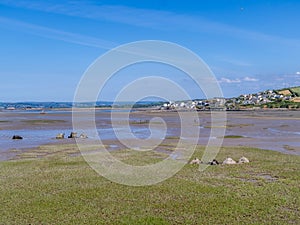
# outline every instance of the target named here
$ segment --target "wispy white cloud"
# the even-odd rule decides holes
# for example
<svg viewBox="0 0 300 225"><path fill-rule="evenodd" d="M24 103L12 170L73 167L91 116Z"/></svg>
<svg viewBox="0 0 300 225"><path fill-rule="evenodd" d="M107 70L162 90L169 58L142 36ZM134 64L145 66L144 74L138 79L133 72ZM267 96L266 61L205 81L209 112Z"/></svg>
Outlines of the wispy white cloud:
<svg viewBox="0 0 300 225"><path fill-rule="evenodd" d="M242 79L245 81L249 82L253 82L260 81L256 78L252 78L247 76Z"/></svg>
<svg viewBox="0 0 300 225"><path fill-rule="evenodd" d="M239 83L242 81L239 79L231 79L222 77L219 81L219 83L230 83L228 84L235 83Z"/></svg>
<svg viewBox="0 0 300 225"><path fill-rule="evenodd" d="M260 80L262 80L265 82L257 82L254 84L259 86L261 90L270 89L278 89L286 87L295 86L299 86L300 84L300 76L294 73L290 74L261 74L257 77L260 77ZM247 83L252 86L251 87L252 89L253 85L252 83L251 83Z"/></svg>
<svg viewBox="0 0 300 225"><path fill-rule="evenodd" d="M216 58L223 62L231 64L235 66L245 67L249 67L253 65L252 64L248 62L241 60L234 59L226 57L222 57L216 56Z"/></svg>
<svg viewBox="0 0 300 225"><path fill-rule="evenodd" d="M300 75L300 72L296 72L296 75Z"/></svg>
<svg viewBox="0 0 300 225"><path fill-rule="evenodd" d="M118 45L117 44L112 42L110 42L105 40L92 37L74 33L67 32L55 29L50 28L29 23L22 22L17 20L13 20L5 17L0 17L0 27L4 25L6 29L9 29L21 31L26 33L30 33L38 36L45 37L51 39L63 41L80 45L100 48L105 49L110 49Z"/></svg>
<svg viewBox="0 0 300 225"><path fill-rule="evenodd" d="M92 19L97 20L103 20L132 25L136 26L149 27L157 29L169 29L184 30L194 32L204 32L220 34L245 39L252 39L258 41L272 42L289 45L296 47L300 47L300 40L277 36L231 26L223 23L207 20L198 16L181 14L172 12L159 10L141 9L131 7L112 5L102 5L99 3L88 1L82 1L56 2L55 4L44 1L30 0L32 1L24 1L0 0L0 4L47 12Z"/></svg>
<svg viewBox="0 0 300 225"><path fill-rule="evenodd" d="M256 78L254 78L246 76L247 77L241 78L236 78L234 79L222 77L219 81L219 83L225 83L229 84L234 83L251 82L255 82L260 81Z"/></svg>
<svg viewBox="0 0 300 225"><path fill-rule="evenodd" d="M34 24L20 21L0 16L0 28L3 27L7 29L17 30L19 32L29 33L34 35L51 39L56 40L62 41L79 45L100 48L108 50L111 50L120 45L117 43L108 41L84 35L64 31ZM170 55L167 47L165 47L166 51L164 52L160 52L160 55L158 55L149 48L149 45L140 45L139 47L133 48L122 49L122 52L132 55L136 55L153 59L154 58L159 61L161 60L163 61L167 58L174 63L183 63L187 66L193 66L195 61L189 60L183 56L179 54L174 55ZM209 78L209 79L205 82L215 82Z"/></svg>

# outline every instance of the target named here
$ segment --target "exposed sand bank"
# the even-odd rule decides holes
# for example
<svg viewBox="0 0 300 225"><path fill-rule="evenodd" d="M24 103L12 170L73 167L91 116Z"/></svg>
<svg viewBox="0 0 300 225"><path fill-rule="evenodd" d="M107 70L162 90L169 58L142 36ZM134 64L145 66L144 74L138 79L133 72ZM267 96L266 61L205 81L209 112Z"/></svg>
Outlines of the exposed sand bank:
<svg viewBox="0 0 300 225"><path fill-rule="evenodd" d="M300 135L300 111L283 111L266 110L262 111L244 111L226 112L227 122L225 127L220 127L211 124L210 112L198 112L199 118L192 126L198 126L200 133L198 145L207 145L210 135L211 129L226 129L225 139L223 141L223 146L247 146L279 151L288 154L293 154L300 155L300 143L299 139ZM56 134L63 132L67 135L73 130L72 125L72 114L70 110L65 111L52 111L45 114L41 114L37 112L0 112L0 159L5 160L11 158L15 152L21 151L25 148L32 148L44 144L57 144L72 143L75 141L70 139L58 140L55 139ZM161 134L159 128L153 130L161 140L159 150L165 150L167 146L176 144L180 135L181 128L180 119L177 112L156 111L143 109L131 112L129 118L129 124L134 135L139 138L147 138L150 134L148 122L155 117L159 117L163 119L167 126L167 132ZM103 143L113 150L118 149L127 148L116 137L112 128L110 110L104 109L96 111L96 126ZM114 112L114 119L117 123L119 127L126 126L127 117L127 113L123 110ZM12 135L16 134L23 136L24 140L11 140ZM83 124L90 119L84 114L80 119ZM95 140L97 137L90 136L89 140ZM127 140L126 133L122 138ZM77 131L79 135L83 131ZM190 134L192 139L194 134ZM210 137L213 138L221 138L219 137Z"/></svg>

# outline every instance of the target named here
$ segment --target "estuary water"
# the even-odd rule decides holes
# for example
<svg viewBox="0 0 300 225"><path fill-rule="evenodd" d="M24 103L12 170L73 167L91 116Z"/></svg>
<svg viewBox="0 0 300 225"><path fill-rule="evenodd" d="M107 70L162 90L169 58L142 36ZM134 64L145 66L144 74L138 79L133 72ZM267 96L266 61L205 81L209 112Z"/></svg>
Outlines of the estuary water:
<svg viewBox="0 0 300 225"><path fill-rule="evenodd" d="M122 146L115 142L118 138L124 139L137 138L142 140L151 137L157 139L173 138L180 136L181 128L180 119L177 112L163 112L135 111L131 112L128 119L127 114L130 112L126 109L116 110L113 119L119 126L112 128L111 110L105 109L95 111L95 125L97 130L97 134L91 130L87 129L81 130L73 130L72 123L72 114L71 110L55 110L47 111L42 114L38 111L10 111L0 112L0 160L6 160L14 156L16 152L29 148L33 148L45 144L74 143L74 140L70 139L59 140L55 138L58 133L65 133L65 138L73 131L79 135L82 133L88 134L89 140L100 138L107 143L111 143L111 148L114 149L122 148ZM288 154L300 155L300 111L289 112L274 112L270 113L264 112L231 112L227 113L227 121L225 137L229 135L238 135L242 138L224 138L223 143L224 146L246 146L278 151ZM223 138L221 137L210 137L211 128L212 129L209 112L199 112L199 122L192 125L197 126L200 132L198 139L199 145L207 145L209 138ZM149 122L153 117L158 117L165 121L167 128L166 130L154 126L149 129ZM12 140L12 135L19 135L24 138L21 140ZM79 120L83 123L91 119L83 115ZM130 130L126 129L126 121L129 120Z"/></svg>

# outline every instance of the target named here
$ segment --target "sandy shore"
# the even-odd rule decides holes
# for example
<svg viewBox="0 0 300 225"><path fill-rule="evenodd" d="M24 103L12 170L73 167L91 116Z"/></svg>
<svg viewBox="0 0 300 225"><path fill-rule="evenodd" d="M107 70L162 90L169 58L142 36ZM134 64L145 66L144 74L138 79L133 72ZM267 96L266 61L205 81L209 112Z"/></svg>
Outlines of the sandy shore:
<svg viewBox="0 0 300 225"><path fill-rule="evenodd" d="M200 145L207 145L209 138L222 138L220 137L211 137L210 133L212 129L226 129L225 137L223 141L223 146L247 146L278 151L288 154L300 155L300 144L299 140L300 134L300 111L276 111L272 110L268 111L244 111L226 112L226 123L225 127L219 127L211 124L210 112L198 112L198 119L193 126L197 126L200 132L198 143ZM74 140L67 139L61 140L55 140L56 134L61 132L67 135L73 130L72 123L72 114L70 110L55 110L42 114L35 112L29 112L25 111L15 112L0 112L0 160L6 160L14 156L16 152L21 151L25 148L32 148L44 144L61 144L74 142ZM143 139L148 138L151 133L149 130L149 121L155 117L161 118L165 121L167 128L166 133L161 133L162 131L154 127L152 133L156 134L158 139L161 139L159 149L164 150L165 146L176 145L181 129L180 119L177 112L163 112L143 109L131 112L129 118L130 129L137 138ZM116 136L112 128L111 119L111 113L109 109L96 109L95 120L99 135L105 145L112 149L121 149L126 147ZM114 119L119 125L118 129L122 131L122 126L126 126L127 114L126 109L114 111ZM16 134L23 136L24 140L11 140L11 137ZM84 125L89 118L86 114L82 114L81 120ZM89 141L95 140L97 137L90 136ZM122 139L129 139L124 132ZM77 130L78 135L86 130ZM142 147L137 144L137 148Z"/></svg>

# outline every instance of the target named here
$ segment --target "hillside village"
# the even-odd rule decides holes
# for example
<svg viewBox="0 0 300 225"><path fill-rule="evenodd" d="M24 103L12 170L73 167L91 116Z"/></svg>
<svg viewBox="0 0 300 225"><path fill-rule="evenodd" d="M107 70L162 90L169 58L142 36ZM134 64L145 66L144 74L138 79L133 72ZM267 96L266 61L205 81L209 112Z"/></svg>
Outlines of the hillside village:
<svg viewBox="0 0 300 225"><path fill-rule="evenodd" d="M214 110L218 111L233 110L239 110L262 109L300 109L300 86L298 87L294 87L277 90L268 90L252 94L243 94L237 97L229 98L216 98L205 100L179 101L164 103L165 104L159 108L165 110L179 109L196 110Z"/></svg>
<svg viewBox="0 0 300 225"><path fill-rule="evenodd" d="M268 109L287 109L300 110L300 86L296 87L293 87L276 90L268 90L251 94L243 94L237 97L227 98L217 97L210 99L197 99L184 101L162 102L152 102L150 101L134 103L133 108L155 108L161 110L190 110L207 111L211 110L216 111L245 110ZM71 102L42 102L8 103L0 103L0 112L4 110L37 110L71 108L75 105ZM89 108L93 107L98 108L112 108L112 102L87 102L85 103L76 103L76 107ZM121 108L129 108L133 105L129 102L120 102L119 104L115 104L114 107Z"/></svg>

